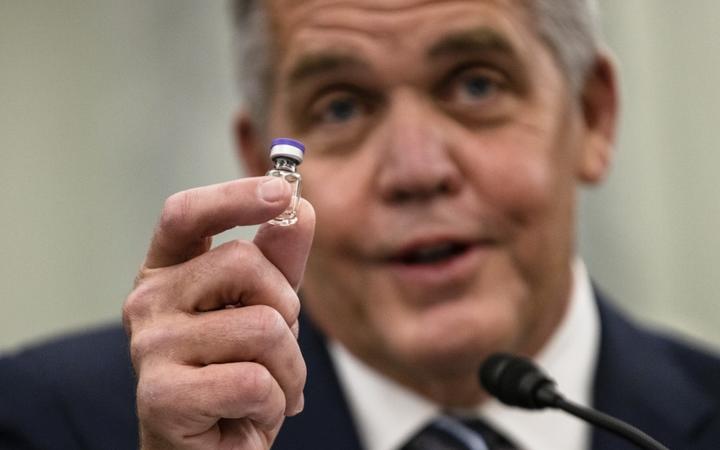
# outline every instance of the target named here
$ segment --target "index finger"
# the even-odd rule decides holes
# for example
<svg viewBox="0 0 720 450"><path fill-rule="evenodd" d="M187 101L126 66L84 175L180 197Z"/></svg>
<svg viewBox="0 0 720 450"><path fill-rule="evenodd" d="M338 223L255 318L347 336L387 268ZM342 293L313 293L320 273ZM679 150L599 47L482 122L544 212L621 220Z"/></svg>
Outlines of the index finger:
<svg viewBox="0 0 720 450"><path fill-rule="evenodd" d="M228 182L191 189L174 194L166 200L160 219L156 227L145 262L146 268L160 268L181 263L209 250L212 236L236 226L260 224L278 215L289 205L291 189L288 183L278 177L255 177L235 180Z"/></svg>

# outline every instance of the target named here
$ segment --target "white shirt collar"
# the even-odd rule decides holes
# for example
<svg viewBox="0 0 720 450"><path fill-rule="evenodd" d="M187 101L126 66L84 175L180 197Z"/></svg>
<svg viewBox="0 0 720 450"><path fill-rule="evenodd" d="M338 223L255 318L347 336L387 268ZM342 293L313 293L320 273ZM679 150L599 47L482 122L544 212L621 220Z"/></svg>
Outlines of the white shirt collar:
<svg viewBox="0 0 720 450"><path fill-rule="evenodd" d="M339 342L331 342L328 349L338 371L341 385L346 395L365 450L395 450L441 412L440 408L414 392L380 374L352 355ZM557 381L559 389L570 399L584 405L591 405L593 374L599 350L599 318L587 272L583 263L578 258L573 267L573 289L568 310L555 333L537 357L536 362ZM589 447L590 427L567 414L551 410L529 411L508 407L490 399L478 408L478 415L526 450L575 450ZM562 429L562 433L547 431Z"/></svg>

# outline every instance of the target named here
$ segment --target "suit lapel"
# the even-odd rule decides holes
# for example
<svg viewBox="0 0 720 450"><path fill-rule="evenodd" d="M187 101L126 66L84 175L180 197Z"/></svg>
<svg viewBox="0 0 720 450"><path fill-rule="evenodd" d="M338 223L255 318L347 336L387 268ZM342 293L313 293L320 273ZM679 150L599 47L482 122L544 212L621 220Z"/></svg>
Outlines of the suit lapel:
<svg viewBox="0 0 720 450"><path fill-rule="evenodd" d="M666 339L640 329L627 320L596 291L601 322L601 345L594 385L594 406L598 409L628 422L673 449L691 448L691 442L702 441L703 426L713 417L718 407L716 399L705 392L700 383L696 383L684 370L691 353ZM361 450L361 445L350 412L322 335L314 326L308 317L303 315L301 319L300 345L308 368L308 375L305 391L306 407L300 415L287 419L273 446L274 450ZM592 450L636 450L635 446L596 428L592 435Z"/></svg>
<svg viewBox="0 0 720 450"><path fill-rule="evenodd" d="M305 388L305 406L302 413L286 420L273 446L273 450L357 450L361 448L352 418L338 380L333 364L327 351L324 338L306 315L301 315L299 343L308 369L307 381Z"/></svg>
<svg viewBox="0 0 720 450"><path fill-rule="evenodd" d="M597 294L601 323L601 347L595 381L594 404L596 408L630 423L671 448L688 448L688 442L714 410L714 402L704 392L683 370L682 360L678 360L676 353L671 350L678 347L665 339L639 329L629 322L603 299L601 295ZM594 430L592 441L592 450L634 450L636 447L603 431Z"/></svg>

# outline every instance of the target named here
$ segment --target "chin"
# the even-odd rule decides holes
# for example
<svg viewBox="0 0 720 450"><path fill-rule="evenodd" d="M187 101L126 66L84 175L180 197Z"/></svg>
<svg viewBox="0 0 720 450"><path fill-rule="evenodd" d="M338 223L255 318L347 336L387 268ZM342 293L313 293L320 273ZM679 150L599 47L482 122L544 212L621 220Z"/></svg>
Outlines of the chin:
<svg viewBox="0 0 720 450"><path fill-rule="evenodd" d="M395 354L390 356L405 363L409 367L425 371L434 376L459 377L470 372L475 373L483 362L490 354L512 348L516 338L519 319L510 304L480 304L473 302L469 307L459 302L455 304L436 305L414 316L394 321L395 325L387 330L386 339L388 351Z"/></svg>

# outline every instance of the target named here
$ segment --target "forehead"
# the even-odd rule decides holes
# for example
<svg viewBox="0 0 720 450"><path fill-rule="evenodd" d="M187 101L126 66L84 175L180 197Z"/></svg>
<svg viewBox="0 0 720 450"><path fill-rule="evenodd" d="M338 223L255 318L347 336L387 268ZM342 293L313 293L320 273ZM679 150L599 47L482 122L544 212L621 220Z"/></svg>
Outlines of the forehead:
<svg viewBox="0 0 720 450"><path fill-rule="evenodd" d="M268 0L271 21L275 44L281 58L287 62L305 53L321 52L328 49L368 52L378 51L398 57L426 47L446 35L461 34L473 30L480 34L520 51L539 43L522 0L447 0L443 1L421 0Z"/></svg>

